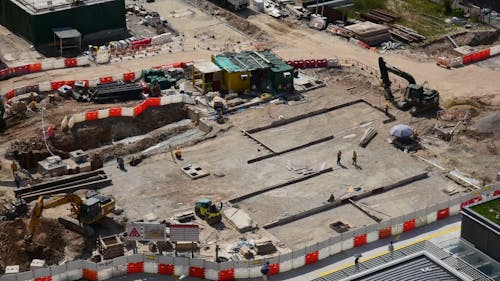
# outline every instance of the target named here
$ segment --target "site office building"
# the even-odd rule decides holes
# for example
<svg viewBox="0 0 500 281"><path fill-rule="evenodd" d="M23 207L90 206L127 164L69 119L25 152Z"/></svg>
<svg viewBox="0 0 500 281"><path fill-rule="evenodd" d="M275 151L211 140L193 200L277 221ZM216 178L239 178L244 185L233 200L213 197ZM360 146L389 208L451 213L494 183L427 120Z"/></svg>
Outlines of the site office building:
<svg viewBox="0 0 500 281"><path fill-rule="evenodd" d="M78 30L83 36L105 30L126 30L125 11L125 5L124 0L73 0L73 2L64 0L0 0L0 24L7 28L12 32L32 43L33 45L38 46L45 44L52 43L54 38L53 28L73 28Z"/></svg>
<svg viewBox="0 0 500 281"><path fill-rule="evenodd" d="M244 52L228 52L212 56L212 61L223 71L221 84L222 90L226 92L244 92L248 90L254 90L258 92L267 92L274 95L292 93L293 91L293 68L276 55L269 51L246 51Z"/></svg>

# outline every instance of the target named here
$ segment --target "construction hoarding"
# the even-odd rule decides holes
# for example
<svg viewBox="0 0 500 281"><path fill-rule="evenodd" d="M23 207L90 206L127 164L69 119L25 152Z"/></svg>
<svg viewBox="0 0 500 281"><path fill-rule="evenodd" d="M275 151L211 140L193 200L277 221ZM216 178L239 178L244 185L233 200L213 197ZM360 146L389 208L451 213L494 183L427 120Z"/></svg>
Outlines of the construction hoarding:
<svg viewBox="0 0 500 281"><path fill-rule="evenodd" d="M139 223L127 223L126 229L127 233L126 240L142 241L166 241L166 227L164 224L154 223L149 223L141 222Z"/></svg>

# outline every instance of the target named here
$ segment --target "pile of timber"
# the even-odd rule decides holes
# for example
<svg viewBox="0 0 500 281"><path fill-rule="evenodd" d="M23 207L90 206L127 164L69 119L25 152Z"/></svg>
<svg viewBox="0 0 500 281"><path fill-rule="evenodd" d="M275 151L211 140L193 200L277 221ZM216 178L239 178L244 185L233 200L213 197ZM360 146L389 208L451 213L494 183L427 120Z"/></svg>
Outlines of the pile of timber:
<svg viewBox="0 0 500 281"><path fill-rule="evenodd" d="M397 39L409 44L412 43L418 43L423 41L427 38L414 30L407 27L395 24L394 24L389 31L391 35L397 38Z"/></svg>
<svg viewBox="0 0 500 281"><path fill-rule="evenodd" d="M142 99L143 87L139 82L132 83L112 82L113 83L102 84L98 84L91 96L91 100L96 103L112 102L116 100L120 101L137 100Z"/></svg>
<svg viewBox="0 0 500 281"><path fill-rule="evenodd" d="M391 23L400 18L400 16L390 12L380 9L376 9L372 10L369 10L371 11L365 13L361 13L361 18L376 23Z"/></svg>
<svg viewBox="0 0 500 281"><path fill-rule="evenodd" d="M35 200L40 196L44 196L65 193L71 193L83 189L99 189L111 185L111 181L101 169L86 173L82 173L72 176L66 177L53 181L40 183L23 188L17 189L15 191L16 196L21 198L28 202Z"/></svg>
<svg viewBox="0 0 500 281"><path fill-rule="evenodd" d="M373 127L371 127L367 129L363 135L359 144L363 148L367 146L370 141L376 136L377 132Z"/></svg>

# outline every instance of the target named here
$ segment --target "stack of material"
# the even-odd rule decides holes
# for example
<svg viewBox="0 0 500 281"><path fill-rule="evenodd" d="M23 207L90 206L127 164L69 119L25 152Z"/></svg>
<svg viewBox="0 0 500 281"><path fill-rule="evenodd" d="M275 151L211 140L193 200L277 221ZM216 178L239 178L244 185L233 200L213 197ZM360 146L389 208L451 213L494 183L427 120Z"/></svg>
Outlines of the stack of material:
<svg viewBox="0 0 500 281"><path fill-rule="evenodd" d="M272 242L273 241L267 240L259 240L255 242L255 246L258 255L265 255L274 253L278 250L277 249Z"/></svg>
<svg viewBox="0 0 500 281"><path fill-rule="evenodd" d="M425 40L426 38L425 36L421 35L414 30L407 27L395 24L394 24L390 30L389 31L391 35L406 43L417 43Z"/></svg>
<svg viewBox="0 0 500 281"><path fill-rule="evenodd" d="M97 240L98 249L100 254L102 255L102 259L104 260L111 259L125 255L124 254L124 244L120 239L118 235L113 235L111 236L103 237L99 237Z"/></svg>
<svg viewBox="0 0 500 281"><path fill-rule="evenodd" d="M249 248L251 247L246 246L242 246L239 251L240 251L240 254L247 259L251 259L255 256L255 252L254 251Z"/></svg>
<svg viewBox="0 0 500 281"><path fill-rule="evenodd" d="M250 217L250 216L240 209L234 208L235 207L226 208L223 212L224 217L226 217L232 226L238 230L241 233L247 232L257 228L257 226Z"/></svg>
<svg viewBox="0 0 500 281"><path fill-rule="evenodd" d="M361 13L361 18L376 23L391 23L400 18L400 16L381 9L375 9L365 13Z"/></svg>
<svg viewBox="0 0 500 281"><path fill-rule="evenodd" d="M371 127L367 129L363 135L359 144L362 147L366 147L371 140L375 137L377 133L375 129L372 127Z"/></svg>
<svg viewBox="0 0 500 281"><path fill-rule="evenodd" d="M77 190L84 189L99 189L111 185L111 181L102 170L98 170L90 172L78 174L74 176L64 178L49 182L41 183L27 187L18 189L15 190L16 197L20 197L28 202L35 200L40 196L44 196L62 193L71 193Z"/></svg>
<svg viewBox="0 0 500 281"><path fill-rule="evenodd" d="M367 21L364 22L348 26L345 28L354 33L354 37L358 39L371 46L375 46L381 44L379 43L385 42L391 40L391 36L389 32L389 28L385 26Z"/></svg>
<svg viewBox="0 0 500 281"><path fill-rule="evenodd" d="M120 101L133 100L137 100L142 99L143 88L141 83L127 83L127 84L120 82L111 82L113 83L102 84L98 84L94 92L91 97L92 101L97 103L112 102L116 100Z"/></svg>

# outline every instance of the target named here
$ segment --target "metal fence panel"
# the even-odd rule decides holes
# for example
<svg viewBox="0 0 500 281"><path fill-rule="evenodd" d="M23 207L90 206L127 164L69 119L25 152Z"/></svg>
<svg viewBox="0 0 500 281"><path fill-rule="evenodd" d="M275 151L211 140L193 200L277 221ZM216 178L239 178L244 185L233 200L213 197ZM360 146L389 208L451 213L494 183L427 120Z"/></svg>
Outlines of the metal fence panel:
<svg viewBox="0 0 500 281"><path fill-rule="evenodd" d="M144 255L140 254L133 254L135 255L127 256L127 263L133 263L144 262Z"/></svg>

